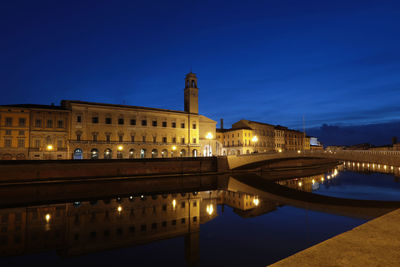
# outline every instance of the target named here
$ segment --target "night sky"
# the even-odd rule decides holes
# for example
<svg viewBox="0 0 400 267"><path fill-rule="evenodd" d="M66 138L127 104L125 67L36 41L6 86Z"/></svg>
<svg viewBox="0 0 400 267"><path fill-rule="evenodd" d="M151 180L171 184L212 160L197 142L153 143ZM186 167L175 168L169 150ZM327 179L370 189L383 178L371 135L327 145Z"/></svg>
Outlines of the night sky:
<svg viewBox="0 0 400 267"><path fill-rule="evenodd" d="M2 0L0 4L0 87L1 91L0 104L32 103L41 104L59 103L63 99L69 99L183 110L184 77L191 69L198 77L200 113L218 121L224 117L226 127L243 118L302 129L302 119L304 115L306 127L318 127L324 123L331 125L354 125L400 121L400 1L289 1L283 0L253 1L39 1Z"/></svg>

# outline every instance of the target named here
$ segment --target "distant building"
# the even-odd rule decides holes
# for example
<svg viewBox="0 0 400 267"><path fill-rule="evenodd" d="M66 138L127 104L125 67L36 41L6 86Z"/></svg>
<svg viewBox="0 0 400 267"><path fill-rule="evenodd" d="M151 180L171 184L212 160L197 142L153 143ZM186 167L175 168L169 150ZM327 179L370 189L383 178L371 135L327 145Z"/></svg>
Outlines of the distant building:
<svg viewBox="0 0 400 267"><path fill-rule="evenodd" d="M303 132L289 129L283 126L276 126L265 123L246 120L240 120L232 125L232 129L217 129L217 143L221 145L220 155L235 155L255 153L276 152L282 152L288 150L296 151L299 150L310 150L310 138L306 136Z"/></svg>
<svg viewBox="0 0 400 267"><path fill-rule="evenodd" d="M285 131L289 130L288 129L287 127L283 127L283 126L278 125L274 127L274 137L275 151L279 152L285 150Z"/></svg>

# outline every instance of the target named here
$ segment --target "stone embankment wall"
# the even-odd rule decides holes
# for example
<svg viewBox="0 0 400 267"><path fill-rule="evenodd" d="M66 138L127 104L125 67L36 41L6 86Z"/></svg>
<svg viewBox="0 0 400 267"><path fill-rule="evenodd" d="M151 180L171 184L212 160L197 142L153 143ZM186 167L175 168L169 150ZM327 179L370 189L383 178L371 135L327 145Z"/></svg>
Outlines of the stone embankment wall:
<svg viewBox="0 0 400 267"><path fill-rule="evenodd" d="M2 161L0 165L0 181L18 181L67 178L72 177L76 178L83 177L104 177L127 176L175 174L204 173L217 172L219 159L215 157L201 157L197 158L183 158L161 159L147 159L125 160L77 160L73 161L69 160L63 161ZM224 164L220 164L221 169Z"/></svg>
<svg viewBox="0 0 400 267"><path fill-rule="evenodd" d="M314 153L308 153L314 156L318 155L322 157L328 158L332 158L347 161L356 161L360 162L382 164L392 166L400 167L400 151L381 151L359 150L345 150L341 151L333 151L319 152L315 151Z"/></svg>

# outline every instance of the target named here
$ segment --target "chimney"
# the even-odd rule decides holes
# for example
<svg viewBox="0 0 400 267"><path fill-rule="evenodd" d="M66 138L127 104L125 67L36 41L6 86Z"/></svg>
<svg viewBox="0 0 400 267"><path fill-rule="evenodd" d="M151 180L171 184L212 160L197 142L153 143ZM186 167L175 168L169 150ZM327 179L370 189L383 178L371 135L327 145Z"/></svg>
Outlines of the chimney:
<svg viewBox="0 0 400 267"><path fill-rule="evenodd" d="M221 117L220 122L220 128L223 129L223 119Z"/></svg>

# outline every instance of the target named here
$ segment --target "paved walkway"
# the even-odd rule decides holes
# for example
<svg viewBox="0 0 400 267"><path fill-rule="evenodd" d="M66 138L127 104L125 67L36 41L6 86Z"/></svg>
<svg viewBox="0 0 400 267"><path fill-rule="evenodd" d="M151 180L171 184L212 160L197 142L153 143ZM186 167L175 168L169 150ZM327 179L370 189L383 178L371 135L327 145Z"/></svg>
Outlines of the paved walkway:
<svg viewBox="0 0 400 267"><path fill-rule="evenodd" d="M355 266L359 267L374 266L400 266L400 209L398 209L368 222L349 231L341 234L302 251L271 265L275 267L282 266Z"/></svg>

